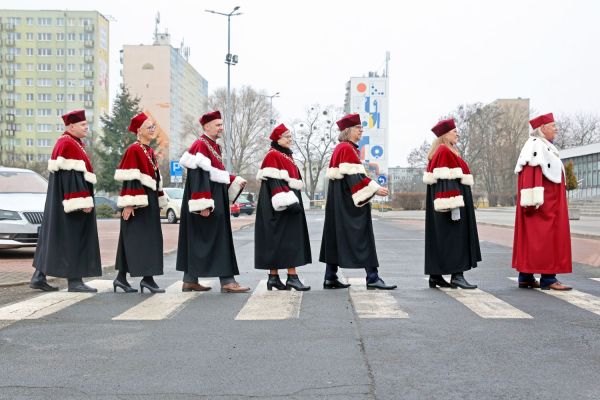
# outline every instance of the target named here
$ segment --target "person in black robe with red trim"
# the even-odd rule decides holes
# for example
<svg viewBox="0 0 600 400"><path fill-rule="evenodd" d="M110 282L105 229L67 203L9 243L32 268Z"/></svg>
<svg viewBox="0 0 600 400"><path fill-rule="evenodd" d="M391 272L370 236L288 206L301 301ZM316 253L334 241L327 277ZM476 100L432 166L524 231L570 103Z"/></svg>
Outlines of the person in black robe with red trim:
<svg viewBox="0 0 600 400"><path fill-rule="evenodd" d="M464 271L477 267L477 262L481 262L481 256L471 188L473 184L473 177L467 164L460 156L456 147L458 136L453 118L439 121L432 129L437 138L433 143L429 152L429 162L422 181L427 184L425 234L425 274L429 274L429 284L430 288L441 287L459 287L465 289L475 289L478 285L470 284L464 277ZM450 284L442 276L447 274L451 274Z"/></svg>
<svg viewBox="0 0 600 400"><path fill-rule="evenodd" d="M137 140L127 148L115 173L115 180L123 182L121 191L116 204L122 209L122 215L115 267L119 272L113 283L113 288L116 293L117 286L127 293L138 292L127 281L126 274L129 273L131 277L144 277L140 282L140 291L146 289L153 293L165 293L154 281L154 275L163 275L163 240L160 219L160 207L166 205L166 198L162 190L162 182L157 160L154 151L149 145L157 136L155 123L145 113L141 113L132 118L128 131L137 135Z"/></svg>
<svg viewBox="0 0 600 400"><path fill-rule="evenodd" d="M250 291L249 287L242 286L234 279L239 273L233 242L230 215L230 203L234 203L245 186L246 182L243 178L229 174L225 169L220 146L215 142L223 135L223 122L219 111L213 111L204 115L199 119L205 133L181 156L180 165L187 169L187 177L182 201L176 270L184 272L182 291L203 291L211 289L198 283L198 277L220 277L221 292L237 293Z"/></svg>
<svg viewBox="0 0 600 400"><path fill-rule="evenodd" d="M84 110L76 110L61 116L67 129L57 140L47 167L50 172L43 219L33 262L35 271L30 282L30 288L46 291L59 290L47 283L46 275L68 279L68 292L97 292L97 290L85 284L82 278L102 276L96 217L94 207L94 193L93 186L96 182L96 177L89 159L84 149L84 144L81 139L88 134L88 126Z"/></svg>
<svg viewBox="0 0 600 400"><path fill-rule="evenodd" d="M310 290L310 286L305 286L299 279L295 267L312 263L309 234L302 200L301 191L304 185L299 170L294 161L291 150L292 140L292 134L284 124L279 124L269 136L272 141L271 148L267 153L257 174L257 179L261 184L256 212L255 229L255 269L270 270L267 285L267 289L289 290L293 289L301 291ZM287 269L287 279L285 284L280 280L278 269Z"/></svg>
<svg viewBox="0 0 600 400"><path fill-rule="evenodd" d="M338 267L347 268L364 268L366 272L366 285L368 290L379 289L388 290L395 289L397 285L388 285L379 277L378 270L379 264L377 256L372 222L370 202L375 195L388 196L388 190L366 176L366 171L360 160L358 144L362 136L363 130L359 114L349 114L336 122L340 131L338 139L340 143L334 149L327 172L329 182L324 225L320 255L320 261L326 263L326 269L323 287L327 289L346 288L350 286L339 281L337 274Z"/></svg>

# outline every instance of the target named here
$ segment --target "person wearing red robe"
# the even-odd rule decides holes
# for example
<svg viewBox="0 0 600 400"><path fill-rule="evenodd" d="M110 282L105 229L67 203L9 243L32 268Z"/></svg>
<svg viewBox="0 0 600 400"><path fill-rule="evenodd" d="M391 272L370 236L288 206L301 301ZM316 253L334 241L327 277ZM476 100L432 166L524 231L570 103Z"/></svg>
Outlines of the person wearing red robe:
<svg viewBox="0 0 600 400"><path fill-rule="evenodd" d="M569 290L572 288L557 281L556 274L572 273L571 245L566 193L564 167L560 159L558 149L552 144L557 132L553 114L549 113L530 120L533 132L522 149L515 170L518 175L518 186L512 264L513 268L519 271L518 286L522 288L535 288L559 290ZM542 275L538 282L533 275L537 273Z"/></svg>

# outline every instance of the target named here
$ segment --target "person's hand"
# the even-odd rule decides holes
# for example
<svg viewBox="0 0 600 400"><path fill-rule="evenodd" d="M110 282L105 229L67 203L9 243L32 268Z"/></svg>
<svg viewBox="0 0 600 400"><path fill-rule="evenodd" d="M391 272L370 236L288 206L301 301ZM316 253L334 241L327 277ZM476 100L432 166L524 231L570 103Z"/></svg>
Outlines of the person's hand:
<svg viewBox="0 0 600 400"><path fill-rule="evenodd" d="M83 212L85 213L89 213L94 209L91 207L86 208L82 209Z"/></svg>
<svg viewBox="0 0 600 400"><path fill-rule="evenodd" d="M381 196L383 197L388 196L389 192L387 188L386 187L382 187L377 190L376 195Z"/></svg>
<svg viewBox="0 0 600 400"><path fill-rule="evenodd" d="M200 213L199 213L202 217L206 217L210 216L211 211L208 207L207 209L200 211Z"/></svg>
<svg viewBox="0 0 600 400"><path fill-rule="evenodd" d="M126 222L131 216L135 216L134 209L132 206L128 206L124 208L122 212L122 217Z"/></svg>
<svg viewBox="0 0 600 400"><path fill-rule="evenodd" d="M240 185L241 189L243 190L245 187L247 183L248 182L242 182Z"/></svg>

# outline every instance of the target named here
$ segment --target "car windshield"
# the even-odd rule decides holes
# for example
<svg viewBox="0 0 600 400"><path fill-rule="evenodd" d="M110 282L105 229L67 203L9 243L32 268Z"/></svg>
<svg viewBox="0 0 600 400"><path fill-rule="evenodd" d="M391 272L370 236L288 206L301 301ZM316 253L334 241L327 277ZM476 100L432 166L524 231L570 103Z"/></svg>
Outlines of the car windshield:
<svg viewBox="0 0 600 400"><path fill-rule="evenodd" d="M169 189L164 189L164 190L171 199L182 199L184 190L180 188L167 188Z"/></svg>
<svg viewBox="0 0 600 400"><path fill-rule="evenodd" d="M48 183L43 177L34 172L13 171L7 170L0 170L0 193L46 193Z"/></svg>
<svg viewBox="0 0 600 400"><path fill-rule="evenodd" d="M251 202L253 201L253 197L252 194L247 193L243 193L239 195L237 202L240 203L244 203Z"/></svg>

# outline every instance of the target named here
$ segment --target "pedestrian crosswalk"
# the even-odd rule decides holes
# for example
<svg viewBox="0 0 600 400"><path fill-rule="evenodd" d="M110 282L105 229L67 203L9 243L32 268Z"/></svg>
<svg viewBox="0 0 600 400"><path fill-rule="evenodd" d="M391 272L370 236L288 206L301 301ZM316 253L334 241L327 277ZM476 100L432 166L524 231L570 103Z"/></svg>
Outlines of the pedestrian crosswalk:
<svg viewBox="0 0 600 400"><path fill-rule="evenodd" d="M306 296L319 296L320 301L325 301L331 294L322 292L320 288L314 288L312 292L307 292L266 290L266 280L260 280L251 294L221 295L218 291L208 292L181 292L182 281L178 281L169 286L164 294L146 295L112 294L112 281L99 279L86 282L91 286L98 289L98 293L71 293L64 291L44 293L26 300L0 307L0 321L7 321L11 324L23 320L41 320L65 310L70 307L112 307L123 296L137 301L126 310L120 309L116 315L109 317L115 324L121 321L159 321L175 318L180 311L188 307L203 307L202 298L206 296L223 296L223 299L231 298L242 299L242 304L234 302L236 310L232 311L232 318L236 321L270 321L302 319ZM438 302L445 297L453 300L443 303L445 307L464 307L481 319L529 320L540 317L534 313L528 313L511 304L511 293L504 291L500 294L492 290L479 289L469 290L444 288L433 291L423 286L416 289L421 297L426 296L433 298ZM410 318L419 312L418 306L407 300L412 296L405 291L374 291L366 290L364 278L349 278L348 282L352 285L349 290L333 290L331 296L343 295L348 297L357 318L367 320L381 319L400 320ZM537 289L529 292L540 296L538 301L549 299L559 299L569 305L593 314L600 316L600 295L581 290L575 290L564 292ZM218 287L218 281L200 281L201 285ZM103 300L90 303L85 301L101 295ZM600 282L600 278L589 278L595 282ZM511 277L509 279L514 282L517 278ZM311 302L311 307L315 307L315 303Z"/></svg>

